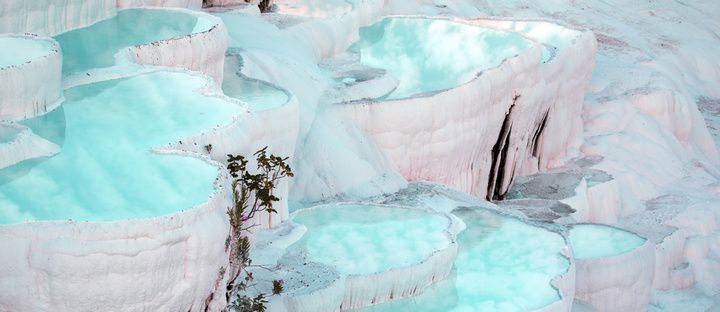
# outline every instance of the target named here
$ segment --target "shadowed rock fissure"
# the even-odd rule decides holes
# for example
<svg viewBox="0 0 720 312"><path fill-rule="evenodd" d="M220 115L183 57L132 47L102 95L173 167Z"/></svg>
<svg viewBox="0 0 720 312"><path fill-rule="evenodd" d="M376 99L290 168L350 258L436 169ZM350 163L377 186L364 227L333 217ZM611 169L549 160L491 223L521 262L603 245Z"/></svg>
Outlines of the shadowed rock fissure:
<svg viewBox="0 0 720 312"><path fill-rule="evenodd" d="M538 166L540 165L539 148L539 144L546 125L549 114L549 110L545 113L541 122L537 128L531 141L530 141L532 145L529 147L532 152L532 156L537 158L538 162Z"/></svg>
<svg viewBox="0 0 720 312"><path fill-rule="evenodd" d="M491 201L503 200L505 194L505 190L503 190L503 182L505 175L505 169L507 161L507 156L510 144L510 136L512 129L512 111L521 95L516 95L513 99L513 103L506 114L505 118L501 127L499 135L497 140L491 151L491 170L489 174L488 186L486 198Z"/></svg>
<svg viewBox="0 0 720 312"><path fill-rule="evenodd" d="M260 10L261 13L267 13L271 12L272 6L272 1L270 0L261 0L258 6Z"/></svg>

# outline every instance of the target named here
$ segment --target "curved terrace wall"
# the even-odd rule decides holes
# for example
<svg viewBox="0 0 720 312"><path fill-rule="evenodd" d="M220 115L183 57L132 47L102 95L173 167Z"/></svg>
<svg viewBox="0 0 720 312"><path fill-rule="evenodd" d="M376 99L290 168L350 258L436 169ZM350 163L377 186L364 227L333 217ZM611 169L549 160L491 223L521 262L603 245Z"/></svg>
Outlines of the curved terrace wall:
<svg viewBox="0 0 720 312"><path fill-rule="evenodd" d="M211 29L201 32L192 34L188 36L164 40L157 42L140 45L129 48L129 56L138 63L148 65L175 67L180 67L207 74L215 80L218 84L222 84L224 59L228 44L228 35L224 24L220 18L204 13L182 10L190 14L196 15L200 19L205 19L212 23Z"/></svg>
<svg viewBox="0 0 720 312"><path fill-rule="evenodd" d="M66 86L80 84L127 75L140 70L135 64L183 68L207 74L213 78L218 84L222 83L224 56L227 46L227 32L222 20L209 14L179 8L137 8L119 11L116 16L87 27L60 34L55 37L62 47L64 56L63 73ZM147 28L162 28L161 32L147 32Z"/></svg>
<svg viewBox="0 0 720 312"><path fill-rule="evenodd" d="M634 233L605 226L589 224L579 224L576 226L595 226L625 233L630 237L637 237L645 242L630 250L620 254L603 255L592 257L577 257L576 298L599 311L646 311L651 299L655 269L655 244L649 240L639 237ZM598 242L586 241L585 245L595 246L593 250L600 250Z"/></svg>
<svg viewBox="0 0 720 312"><path fill-rule="evenodd" d="M0 248L13 251L0 254L0 277L0 310L13 311L91 311L100 308L115 311L204 311L207 305L213 312L224 307L225 276L220 273L223 267L227 268L228 257L222 243L230 232L225 210L229 203L228 190L218 182L216 192L204 203L190 210L165 216L134 220L106 222L46 221L0 226Z"/></svg>
<svg viewBox="0 0 720 312"><path fill-rule="evenodd" d="M595 40L591 32L578 32L573 44L563 49L548 62L543 63L543 48L537 46L506 60L499 66L482 72L473 80L457 87L434 93L393 100L366 100L340 104L339 109L343 110L375 140L401 174L409 180L427 180L446 184L476 195L496 199L502 198L507 191L515 175L544 169L557 164L579 147L582 132L579 114L594 62ZM558 143L544 144L544 136L552 136ZM465 21L470 24L482 24L477 21ZM484 22L481 26L486 27L492 22Z"/></svg>
<svg viewBox="0 0 720 312"><path fill-rule="evenodd" d="M0 40L27 40L38 44L35 48L45 50L42 55L20 64L0 64L0 113L0 119L24 119L45 113L58 105L62 95L61 78L62 57L58 43L52 39L27 35L0 35ZM21 49L28 53L27 47L17 47L9 44L3 47L7 53L16 53Z"/></svg>

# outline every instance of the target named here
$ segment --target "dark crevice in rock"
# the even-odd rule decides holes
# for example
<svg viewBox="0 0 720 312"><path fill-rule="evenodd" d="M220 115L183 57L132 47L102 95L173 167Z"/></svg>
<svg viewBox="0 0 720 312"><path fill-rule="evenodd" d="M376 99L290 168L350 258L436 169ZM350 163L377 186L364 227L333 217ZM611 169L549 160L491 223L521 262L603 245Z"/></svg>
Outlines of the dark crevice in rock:
<svg viewBox="0 0 720 312"><path fill-rule="evenodd" d="M505 196L506 190L503 190L504 183L502 182L505 180L506 172L505 172L507 161L510 142L510 135L512 130L511 126L507 134L500 153L500 157L496 173L496 181L494 187L492 199L494 201L503 200Z"/></svg>
<svg viewBox="0 0 720 312"><path fill-rule="evenodd" d="M545 128L549 114L549 109L544 115L544 116L541 122L537 128L531 141L532 146L531 144L532 155L535 157L539 157L539 142L541 138Z"/></svg>
<svg viewBox="0 0 720 312"><path fill-rule="evenodd" d="M507 156L510 143L510 136L512 129L512 111L521 95L517 95L513 98L513 102L507 112L499 133L498 139L492 149L491 154L491 168L488 179L488 186L486 198L491 201L502 200L505 193L503 190L503 181L505 177L505 169L507 161Z"/></svg>
<svg viewBox="0 0 720 312"><path fill-rule="evenodd" d="M541 123L537 127L532 138L529 142L530 145L528 147L531 152L533 157L537 158L537 163L539 169L541 161L540 158L540 153L539 149L540 141L544 132L549 114L549 108L545 113Z"/></svg>
<svg viewBox="0 0 720 312"><path fill-rule="evenodd" d="M258 6L260 10L261 13L267 13L271 12L272 6L272 1L270 0L261 0Z"/></svg>

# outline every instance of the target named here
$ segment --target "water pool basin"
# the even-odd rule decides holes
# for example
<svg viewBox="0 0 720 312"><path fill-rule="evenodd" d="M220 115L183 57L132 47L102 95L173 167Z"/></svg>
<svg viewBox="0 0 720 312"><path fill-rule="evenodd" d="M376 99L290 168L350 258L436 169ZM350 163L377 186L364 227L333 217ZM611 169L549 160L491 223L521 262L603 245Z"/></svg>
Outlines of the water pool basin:
<svg viewBox="0 0 720 312"><path fill-rule="evenodd" d="M572 246L575 259L584 259L606 257L617 256L631 251L642 246L647 240L633 233L612 227L598 224L579 224L573 226L569 231L569 241Z"/></svg>
<svg viewBox="0 0 720 312"><path fill-rule="evenodd" d="M18 66L48 55L52 53L55 49L51 42L44 40L38 40L31 37L23 36L9 36L0 36L0 65L0 69L13 66Z"/></svg>
<svg viewBox="0 0 720 312"><path fill-rule="evenodd" d="M501 216L483 209L460 209L452 212L466 223L467 228L458 235L459 253L454 265L454 271L447 280L434 285L418 296L372 307L362 311L386 312L485 311L531 311L543 308L562 299L558 291L549 282L555 278L566 273L570 266L569 260L560 253L566 245L561 235L528 225L512 218Z"/></svg>
<svg viewBox="0 0 720 312"><path fill-rule="evenodd" d="M597 311L647 311L652 293L656 263L655 258L655 244L631 232L608 226L597 224L576 224L569 229L569 240L572 246L577 265L575 299L590 306Z"/></svg>
<svg viewBox="0 0 720 312"><path fill-rule="evenodd" d="M235 98L249 104L251 111L263 111L278 107L288 103L290 98L287 92L266 82L247 77L241 73L242 61L241 55L237 54L230 54L225 57L224 77L222 85L222 90L227 96Z"/></svg>
<svg viewBox="0 0 720 312"><path fill-rule="evenodd" d="M370 274L421 263L437 251L449 247L452 241L447 232L450 222L447 217L418 210L394 207L359 205L331 205L299 211L292 221L304 225L308 232L290 249L306 251L311 260L334 266L341 274L350 275Z"/></svg>
<svg viewBox="0 0 720 312"><path fill-rule="evenodd" d="M457 253L457 245L451 232L451 219L445 215L407 207L357 204L334 204L297 211L292 220L307 230L301 238L287 249L289 254L301 254L309 260L335 269L342 279L339 285L329 285L327 291L337 295L332 298L317 297L322 292L289 299L289 302L327 302L323 310L331 311L355 309L419 294L432 284L445 278L449 273ZM300 309L290 308L291 311L307 311Z"/></svg>
<svg viewBox="0 0 720 312"><path fill-rule="evenodd" d="M50 38L36 36L29 34L24 35L16 34L0 34L0 120L20 120L41 114L58 105L62 93L61 84L61 69L62 59L58 43Z"/></svg>
<svg viewBox="0 0 720 312"><path fill-rule="evenodd" d="M156 72L121 79L101 82L68 89L65 93L66 100L61 107L45 115L21 122L39 136L60 146L61 152L53 157L28 160L0 170L0 224L19 223L28 220L56 220L107 221L157 216L192 208L206 201L213 192L219 168L198 158L152 152L156 148L228 122L241 111L241 106L194 92L208 82L202 77L176 72Z"/></svg>
<svg viewBox="0 0 720 312"><path fill-rule="evenodd" d="M396 90L389 95L387 99L395 99L453 88L471 80L484 70L498 66L505 60L533 47L535 43L514 32L506 32L440 19L405 17L387 18L360 30L360 40L350 49L360 54L360 61L363 65L384 69L400 81Z"/></svg>
<svg viewBox="0 0 720 312"><path fill-rule="evenodd" d="M63 75L69 75L87 71L97 68L111 67L116 64L115 54L124 48L192 35L210 30L215 24L204 17L180 10L153 9L144 8L140 9L132 9L120 10L116 16L96 23L90 26L63 33L53 37L59 42L63 52Z"/></svg>
<svg viewBox="0 0 720 312"><path fill-rule="evenodd" d="M21 131L21 128L17 127L14 127L0 123L0 144L5 143L7 143L13 141L18 135Z"/></svg>

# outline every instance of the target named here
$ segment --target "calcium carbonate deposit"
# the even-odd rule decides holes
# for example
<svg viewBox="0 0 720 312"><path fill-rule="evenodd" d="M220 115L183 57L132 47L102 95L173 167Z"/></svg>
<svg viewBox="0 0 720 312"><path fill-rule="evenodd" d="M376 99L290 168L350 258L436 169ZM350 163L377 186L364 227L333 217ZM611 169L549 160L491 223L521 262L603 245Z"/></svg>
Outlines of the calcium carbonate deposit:
<svg viewBox="0 0 720 312"><path fill-rule="evenodd" d="M705 1L560 0L556 1L477 0L1 0L0 5L0 311L257 311L247 305L255 300L268 312L615 311L720 311L720 78L720 3ZM261 181L273 194L247 192L264 164L258 150L292 167L292 176ZM247 158L246 175L232 176L232 155ZM270 211L233 210L260 203L272 203Z"/></svg>
<svg viewBox="0 0 720 312"><path fill-rule="evenodd" d="M63 106L46 115L22 121L37 134L60 146L62 151L55 157L24 162L4 169L0 172L1 186L0 201L5 209L0 218L0 222L7 224L33 220L71 219L85 221L104 221L161 215L189 208L204 202L213 191L213 182L218 175L218 168L201 160L180 156L153 153L154 148L216 126L228 123L239 110L239 106L193 92L205 83L202 78L178 73L164 73L160 72L117 80L113 80L67 89Z"/></svg>

